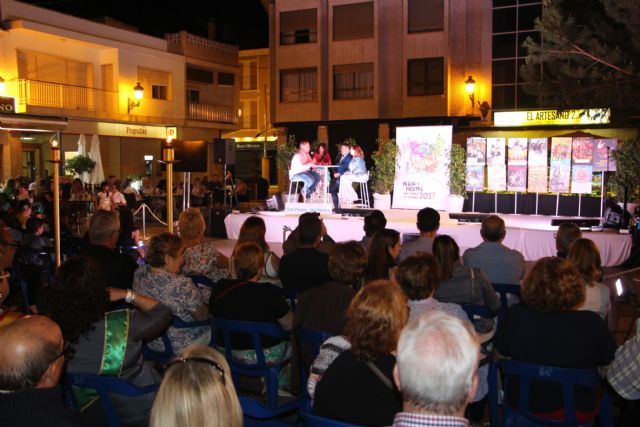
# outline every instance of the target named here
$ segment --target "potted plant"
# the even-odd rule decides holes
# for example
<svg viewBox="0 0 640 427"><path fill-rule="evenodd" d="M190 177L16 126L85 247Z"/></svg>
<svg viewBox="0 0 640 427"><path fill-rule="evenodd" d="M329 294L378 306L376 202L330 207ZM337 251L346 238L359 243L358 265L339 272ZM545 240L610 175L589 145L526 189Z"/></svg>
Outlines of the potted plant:
<svg viewBox="0 0 640 427"><path fill-rule="evenodd" d="M296 139L295 135L289 135L287 140L285 143L277 145L276 160L278 164L279 169L284 172L285 186L289 183L289 175L288 173L293 155L297 152L299 148Z"/></svg>
<svg viewBox="0 0 640 427"><path fill-rule="evenodd" d="M456 144L452 144L450 155L449 172L449 184L450 194L448 200L448 212L462 212L464 201L467 197L467 194L465 189L466 169L466 150L460 145Z"/></svg>
<svg viewBox="0 0 640 427"><path fill-rule="evenodd" d="M372 155L374 166L371 172L371 178L370 180L373 193L374 205L375 209L390 209L391 205L391 192L394 186L396 162L397 146L394 139L388 139L390 140L378 141L378 150L373 152Z"/></svg>
<svg viewBox="0 0 640 427"><path fill-rule="evenodd" d="M617 149L612 152L612 156L616 161L616 172L611 178L608 185L608 190L616 195L618 202L623 203L625 194L625 187L627 194L627 210L632 212L640 201L640 140L634 140L632 141L626 141L618 145Z"/></svg>
<svg viewBox="0 0 640 427"><path fill-rule="evenodd" d="M68 172L81 177L85 173L90 173L94 169L96 162L89 157L84 155L77 155L72 158L65 161L64 169Z"/></svg>

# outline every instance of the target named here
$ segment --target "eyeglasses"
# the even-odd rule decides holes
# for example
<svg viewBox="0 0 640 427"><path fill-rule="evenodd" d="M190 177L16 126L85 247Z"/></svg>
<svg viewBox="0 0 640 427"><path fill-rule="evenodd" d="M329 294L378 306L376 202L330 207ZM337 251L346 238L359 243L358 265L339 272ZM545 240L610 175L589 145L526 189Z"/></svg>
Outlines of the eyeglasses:
<svg viewBox="0 0 640 427"><path fill-rule="evenodd" d="M224 371L221 365L215 361L202 357L189 357L185 358L179 358L169 363L167 369L177 364L182 363L192 362L199 363L203 363L213 367L216 372L220 375L222 381L226 386Z"/></svg>

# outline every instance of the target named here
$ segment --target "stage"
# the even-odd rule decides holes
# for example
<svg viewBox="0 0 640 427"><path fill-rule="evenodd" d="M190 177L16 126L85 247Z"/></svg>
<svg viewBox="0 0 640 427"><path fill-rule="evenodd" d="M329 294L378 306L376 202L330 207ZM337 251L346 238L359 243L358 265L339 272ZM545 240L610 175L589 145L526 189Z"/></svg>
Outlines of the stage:
<svg viewBox="0 0 640 427"><path fill-rule="evenodd" d="M503 244L521 252L527 261L535 261L539 258L556 254L554 234L558 227L551 226L551 219L559 217L528 215L518 215L500 214L506 223L507 231ZM583 236L594 241L600 251L603 266L609 267L621 264L628 258L632 245L632 237L628 234L621 234L614 230L588 232L583 232ZM461 255L467 249L476 246L482 242L479 223L458 224L457 220L450 219L446 212L440 212L441 218L439 234L447 234L453 237L460 247ZM364 217L345 217L335 214L322 214L323 219L329 234L335 241L361 240L364 235L363 227ZM256 214L263 218L267 226L266 239L272 248L278 248L275 253L281 253L281 244L283 240L283 227L287 226L293 229L297 226L299 214L280 212L261 211ZM417 210L392 209L384 212L388 221L387 226L402 233L417 233L416 220ZM228 238L233 240L237 239L241 225L247 217L255 214L233 213L224 218Z"/></svg>

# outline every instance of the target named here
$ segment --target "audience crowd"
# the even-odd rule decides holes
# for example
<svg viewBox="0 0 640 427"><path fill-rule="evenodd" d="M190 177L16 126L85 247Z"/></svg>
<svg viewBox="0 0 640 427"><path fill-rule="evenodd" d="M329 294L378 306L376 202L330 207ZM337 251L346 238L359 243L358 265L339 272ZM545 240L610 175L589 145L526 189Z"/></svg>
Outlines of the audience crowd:
<svg viewBox="0 0 640 427"><path fill-rule="evenodd" d="M229 257L222 254L216 241L205 238L205 221L200 208L188 208L179 214L177 234L160 233L142 246L131 210L142 198L129 180L121 187L113 176L96 192L95 209L79 210L69 202L86 198L85 187L78 181L63 188L63 264L55 270L51 250L52 186L45 181L8 180L0 199L0 426L71 426L106 425L98 396L88 388L66 387L64 373L110 377L157 391L134 397L111 396L123 425L154 426L242 426L243 418L235 376L223 354L233 357L232 364L253 364L261 359L250 336L232 334L230 351L225 351L225 339L215 331L215 319L269 323L291 333L290 339L262 336L263 355L268 364L292 363L278 373L279 396L308 398L312 414L362 426L465 426L488 419L488 360L504 358L541 365L599 371L620 399L640 399L640 334L617 349L607 323L611 300L597 247L574 225L561 225L555 237L558 256L539 259L526 272L523 254L502 244L508 233L503 220L493 214L484 219L480 228L481 244L462 253L454 237L439 233L440 214L429 207L417 212L417 235L404 235L388 227L384 213L374 210L365 219L362 241L334 242L319 215L305 212L283 245L281 259L265 240L266 224L260 216L249 216ZM565 409L559 385L538 381L531 386L530 411L540 414L557 414ZM329 336L315 357L298 340L299 327L324 332ZM576 408L586 414L598 406L598 393L576 390ZM495 284L517 285L521 295L502 308ZM84 238L72 237L73 220L92 211ZM149 360L146 353L167 351L167 345L177 356L163 363ZM208 181L198 180L193 196L205 198ZM467 315L471 306L484 308L487 316ZM511 393L504 405L520 405Z"/></svg>

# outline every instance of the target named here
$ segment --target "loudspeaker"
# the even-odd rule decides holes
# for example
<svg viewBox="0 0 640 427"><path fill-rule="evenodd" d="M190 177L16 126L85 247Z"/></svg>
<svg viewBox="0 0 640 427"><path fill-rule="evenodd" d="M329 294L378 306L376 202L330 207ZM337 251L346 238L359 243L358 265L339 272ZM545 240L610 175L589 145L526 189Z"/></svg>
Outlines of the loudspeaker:
<svg viewBox="0 0 640 427"><path fill-rule="evenodd" d="M459 223L479 223L483 221L487 217L491 214L483 213L450 213L449 216L450 219L457 219Z"/></svg>
<svg viewBox="0 0 640 427"><path fill-rule="evenodd" d="M600 225L600 218L593 218L567 217L565 218L553 218L551 222L551 226L558 226L564 223L573 223L577 225L580 229L594 227Z"/></svg>
<svg viewBox="0 0 640 427"><path fill-rule="evenodd" d="M266 200L267 211L281 211L285 209L285 207L283 199L281 193L275 193L271 198L267 199Z"/></svg>
<svg viewBox="0 0 640 427"><path fill-rule="evenodd" d="M209 210L210 212L209 222L208 236L221 238L224 239L228 239L227 235L224 220L226 216L230 214L230 209L213 208Z"/></svg>
<svg viewBox="0 0 640 427"><path fill-rule="evenodd" d="M221 139L214 139L214 163L219 164L235 164L236 160L236 145L234 139Z"/></svg>

